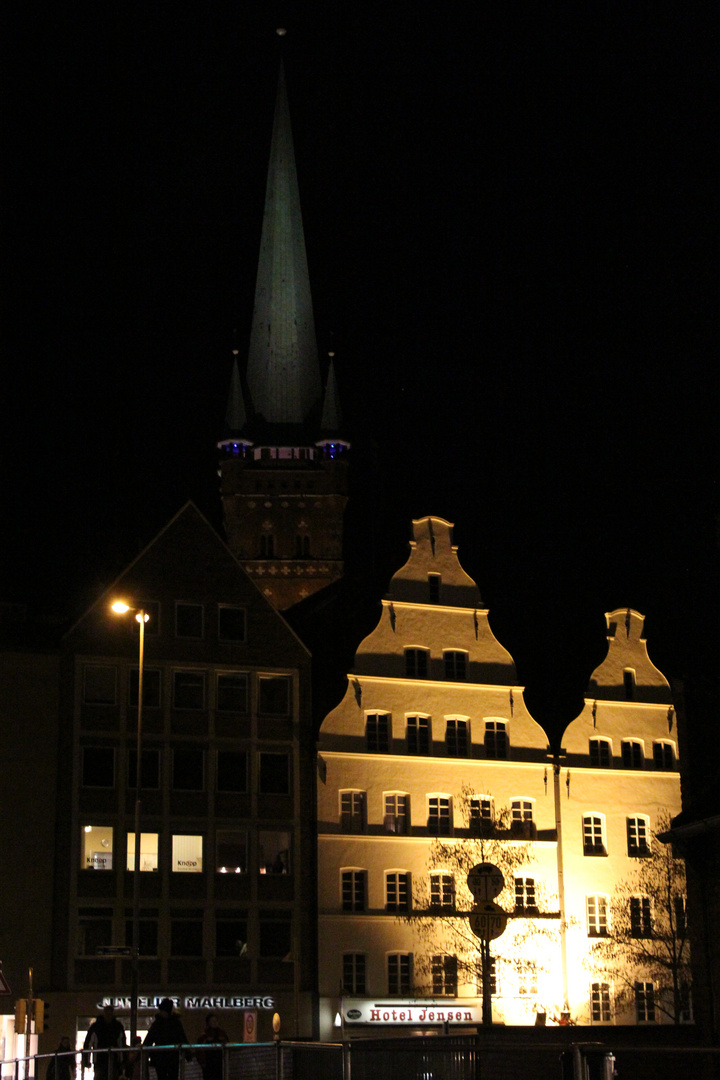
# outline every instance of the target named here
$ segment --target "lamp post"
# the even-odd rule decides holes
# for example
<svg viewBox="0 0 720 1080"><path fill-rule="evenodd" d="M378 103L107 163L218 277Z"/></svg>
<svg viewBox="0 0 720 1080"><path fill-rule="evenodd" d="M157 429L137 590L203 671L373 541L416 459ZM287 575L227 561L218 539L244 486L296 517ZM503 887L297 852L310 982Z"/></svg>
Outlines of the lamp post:
<svg viewBox="0 0 720 1080"><path fill-rule="evenodd" d="M141 765L144 653L145 622L150 618L143 608L135 609L123 601L116 601L111 606L111 610L117 614L125 614L132 610L139 625L139 650L136 757L134 833L133 917L132 921L130 1046L134 1046L137 1033L139 970L139 928L140 882L141 816Z"/></svg>

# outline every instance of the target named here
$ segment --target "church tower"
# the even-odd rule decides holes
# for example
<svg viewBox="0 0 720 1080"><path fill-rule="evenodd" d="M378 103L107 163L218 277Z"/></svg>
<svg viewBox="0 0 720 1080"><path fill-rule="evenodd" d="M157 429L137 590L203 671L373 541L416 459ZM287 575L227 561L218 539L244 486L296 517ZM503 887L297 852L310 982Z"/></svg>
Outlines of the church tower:
<svg viewBox="0 0 720 1080"><path fill-rule="evenodd" d="M229 546L272 604L283 611L342 576L342 520L347 497L347 454L350 444L340 436L341 414L332 354L323 389L318 357L309 278L284 71L281 64L276 101L246 379L243 384L235 353L226 421L226 434L218 444L224 521Z"/></svg>

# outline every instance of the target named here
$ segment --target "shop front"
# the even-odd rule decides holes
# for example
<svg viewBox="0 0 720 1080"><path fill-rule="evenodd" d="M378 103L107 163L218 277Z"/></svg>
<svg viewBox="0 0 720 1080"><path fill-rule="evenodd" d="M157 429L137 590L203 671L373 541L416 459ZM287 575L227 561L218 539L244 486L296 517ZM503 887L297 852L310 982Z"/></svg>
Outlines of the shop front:
<svg viewBox="0 0 720 1080"><path fill-rule="evenodd" d="M451 1031L464 1032L474 1029L482 1023L482 1002L478 999L396 999L325 998L321 1000L320 1017L321 1037L325 1042L371 1036L389 1037L438 1034Z"/></svg>

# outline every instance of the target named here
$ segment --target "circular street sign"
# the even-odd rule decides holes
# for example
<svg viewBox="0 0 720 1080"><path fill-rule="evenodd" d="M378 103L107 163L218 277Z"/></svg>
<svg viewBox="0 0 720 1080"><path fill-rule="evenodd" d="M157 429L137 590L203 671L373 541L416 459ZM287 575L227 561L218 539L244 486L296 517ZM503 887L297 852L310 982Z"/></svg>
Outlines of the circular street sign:
<svg viewBox="0 0 720 1080"><path fill-rule="evenodd" d="M492 940L502 935L506 929L508 916L499 906L492 902L488 902L477 906L470 914L469 919L470 928L475 935L485 940Z"/></svg>
<svg viewBox="0 0 720 1080"><path fill-rule="evenodd" d="M482 863L474 866L467 875L467 884L476 902L485 903L491 901L501 893L505 884L503 875L500 869L492 863Z"/></svg>

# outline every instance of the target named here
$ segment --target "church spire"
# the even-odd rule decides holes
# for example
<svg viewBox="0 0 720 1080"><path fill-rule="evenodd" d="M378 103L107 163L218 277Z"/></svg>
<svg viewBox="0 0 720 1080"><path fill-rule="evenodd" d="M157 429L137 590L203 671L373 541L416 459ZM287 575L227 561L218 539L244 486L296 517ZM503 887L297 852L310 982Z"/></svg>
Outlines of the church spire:
<svg viewBox="0 0 720 1080"><path fill-rule="evenodd" d="M302 424L322 394L309 278L284 71L281 63L275 110L247 373L247 382L254 412L271 424Z"/></svg>

